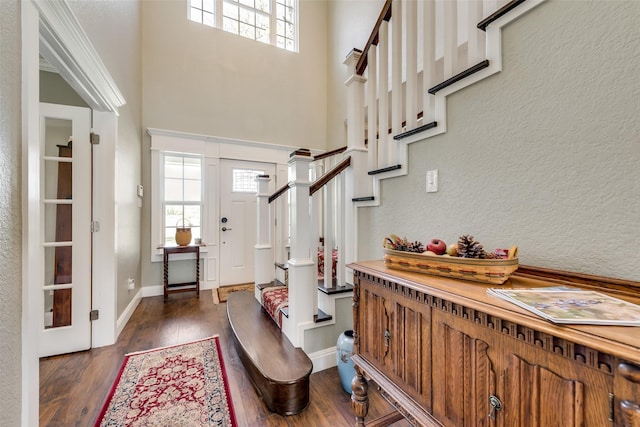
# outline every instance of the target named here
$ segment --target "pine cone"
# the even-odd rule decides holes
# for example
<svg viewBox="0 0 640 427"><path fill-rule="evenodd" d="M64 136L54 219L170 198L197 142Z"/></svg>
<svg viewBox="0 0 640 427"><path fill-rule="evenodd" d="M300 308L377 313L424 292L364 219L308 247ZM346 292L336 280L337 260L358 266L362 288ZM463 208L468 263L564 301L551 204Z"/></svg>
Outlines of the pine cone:
<svg viewBox="0 0 640 427"><path fill-rule="evenodd" d="M464 235L459 238L458 243L458 256L465 258L478 258L482 259L486 258L487 254L480 243L474 240L473 236L469 235Z"/></svg>
<svg viewBox="0 0 640 427"><path fill-rule="evenodd" d="M410 242L406 237L402 238L392 234L390 236L384 239L383 244L384 248L400 251L413 252L420 253L424 252L424 247L422 243L418 241Z"/></svg>
<svg viewBox="0 0 640 427"><path fill-rule="evenodd" d="M411 252L415 252L420 253L424 251L424 247L422 243L418 241L414 242L411 242L404 238L397 243L397 250L402 251Z"/></svg>

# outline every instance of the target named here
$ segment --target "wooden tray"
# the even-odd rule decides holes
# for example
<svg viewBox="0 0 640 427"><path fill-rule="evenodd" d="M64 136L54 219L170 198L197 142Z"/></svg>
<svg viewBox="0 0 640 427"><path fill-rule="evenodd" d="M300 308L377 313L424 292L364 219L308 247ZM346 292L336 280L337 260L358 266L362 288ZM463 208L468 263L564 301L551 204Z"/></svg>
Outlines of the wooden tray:
<svg viewBox="0 0 640 427"><path fill-rule="evenodd" d="M386 266L393 269L403 270L480 282L492 284L503 284L518 267L517 249L508 251L515 257L508 259L479 259L432 255L426 255L415 253L385 249L384 261Z"/></svg>

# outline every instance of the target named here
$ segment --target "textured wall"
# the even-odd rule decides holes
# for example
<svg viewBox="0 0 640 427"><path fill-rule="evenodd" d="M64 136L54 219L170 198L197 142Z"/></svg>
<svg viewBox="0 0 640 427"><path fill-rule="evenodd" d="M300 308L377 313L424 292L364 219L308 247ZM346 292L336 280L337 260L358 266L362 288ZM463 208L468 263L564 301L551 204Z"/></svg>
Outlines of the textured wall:
<svg viewBox="0 0 640 427"><path fill-rule="evenodd" d="M0 361L0 424L4 426L20 426L21 406L21 338L22 277L21 212L21 73L20 1L0 0L0 90L0 189L0 246L5 249L0 252Z"/></svg>
<svg viewBox="0 0 640 427"><path fill-rule="evenodd" d="M593 1L567 2L550 0L510 25L503 32L503 71L447 98L448 130L446 134L410 145L409 176L385 181L382 185L382 207L359 210L360 259L382 258L382 236L392 232L423 240L435 237L454 242L459 235L469 233L490 249L519 244L521 263L635 280L640 280L639 220L640 216L640 62L640 2L628 1L605 2ZM425 171L439 169L440 189L438 193L425 193Z"/></svg>
<svg viewBox="0 0 640 427"><path fill-rule="evenodd" d="M99 0L95 1L71 0L72 8L89 38L127 102L119 108L118 127L118 141L116 149L116 225L117 283L117 315L121 315L135 294L127 289L127 278L134 278L139 287L140 281L140 261L141 210L138 206L136 187L141 183L142 103L141 2L136 0Z"/></svg>

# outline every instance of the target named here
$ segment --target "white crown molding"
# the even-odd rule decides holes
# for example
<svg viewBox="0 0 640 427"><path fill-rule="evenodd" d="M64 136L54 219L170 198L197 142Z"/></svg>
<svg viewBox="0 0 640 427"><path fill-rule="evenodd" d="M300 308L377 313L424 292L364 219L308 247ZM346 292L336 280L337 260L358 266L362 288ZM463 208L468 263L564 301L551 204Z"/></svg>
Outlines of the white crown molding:
<svg viewBox="0 0 640 427"><path fill-rule="evenodd" d="M40 20L40 54L85 101L91 108L101 111L108 111L117 113L117 108L127 103L77 19L66 0L53 1L47 0L31 0L39 12Z"/></svg>
<svg viewBox="0 0 640 427"><path fill-rule="evenodd" d="M177 131L154 128L147 128L147 134L151 136L162 136L215 143L249 147L266 148L271 150L282 151L286 152L288 154L298 149L298 147L255 141L238 139L219 136L215 136ZM318 155L326 151L324 150L310 149L312 156ZM152 146L151 150L157 149Z"/></svg>

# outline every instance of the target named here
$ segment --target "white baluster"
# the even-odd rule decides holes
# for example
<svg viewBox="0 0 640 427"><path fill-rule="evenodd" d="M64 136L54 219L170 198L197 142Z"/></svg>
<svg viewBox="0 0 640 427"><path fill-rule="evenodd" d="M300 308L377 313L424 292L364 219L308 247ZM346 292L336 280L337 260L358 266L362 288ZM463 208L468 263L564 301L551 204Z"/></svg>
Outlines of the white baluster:
<svg viewBox="0 0 640 427"><path fill-rule="evenodd" d="M458 48L457 25L458 21L457 16L457 0L448 0L444 2L444 78L445 80L456 74L458 66Z"/></svg>
<svg viewBox="0 0 640 427"><path fill-rule="evenodd" d="M417 77L418 79L417 60L417 0L408 0L405 2L406 10L406 23L405 27L406 33L406 104L406 130L411 130L417 127L417 119L418 109L417 105L418 89Z"/></svg>
<svg viewBox="0 0 640 427"><path fill-rule="evenodd" d="M378 169L378 142L377 138L378 128L377 117L378 113L377 102L377 47L372 44L368 52L367 85L367 113L368 167L368 171Z"/></svg>
<svg viewBox="0 0 640 427"><path fill-rule="evenodd" d="M477 24L483 19L483 2L480 0L473 0L468 3L468 32L467 56L468 68L484 59L485 51L484 53L485 46L484 31L477 28Z"/></svg>
<svg viewBox="0 0 640 427"><path fill-rule="evenodd" d="M378 94L379 109L378 134L379 144L378 163L379 167L383 165L387 166L391 165L391 152L393 145L390 141L389 134L389 37L388 22L383 21L379 29L378 58Z"/></svg>
<svg viewBox="0 0 640 427"><path fill-rule="evenodd" d="M391 54L392 74L391 78L392 84L391 99L392 111L391 109L392 135L394 136L402 132L402 124L403 118L402 114L403 108L402 83L403 83L402 68L403 57L402 46L402 1L394 1L392 4L392 30L391 41L392 47ZM398 163L397 143L390 140L390 144L392 148L391 152L390 165L394 165Z"/></svg>
<svg viewBox="0 0 640 427"><path fill-rule="evenodd" d="M425 0L423 3L423 87L423 124L433 122L435 117L434 114L435 96L428 93L428 90L435 85L436 61L435 45L436 37L435 12L435 4L434 0Z"/></svg>

